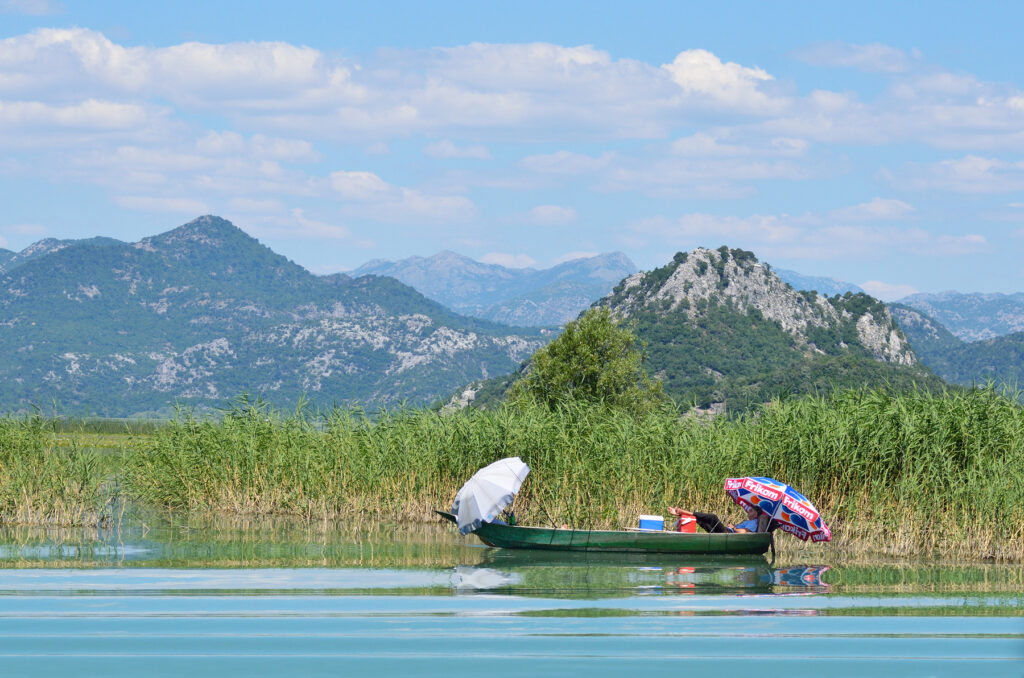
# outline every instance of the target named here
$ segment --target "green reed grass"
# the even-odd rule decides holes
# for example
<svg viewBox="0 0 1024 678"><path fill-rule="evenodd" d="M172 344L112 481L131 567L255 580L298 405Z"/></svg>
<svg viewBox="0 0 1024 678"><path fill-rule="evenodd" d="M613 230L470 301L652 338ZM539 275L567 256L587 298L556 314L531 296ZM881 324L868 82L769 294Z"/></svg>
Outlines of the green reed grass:
<svg viewBox="0 0 1024 678"><path fill-rule="evenodd" d="M237 409L217 421L184 416L141 440L126 458L125 485L141 500L172 511L303 516L309 519L347 518L432 519L431 509L447 507L460 485L479 468L504 456L521 456L533 470L514 506L522 523L592 527L633 526L639 513L659 513L671 504L740 516L721 488L728 476L767 475L788 482L815 501L834 530L833 547L898 555L932 553L971 558L1024 559L1024 408L991 389L935 394L858 390L773 402L752 415L704 420L665 410L638 416L606 408L568 403L554 410L541 406L510 406L494 411L435 412L411 409L385 413L373 421L358 413L336 410L319 417L285 415L256 405ZM816 549L787 538L787 549Z"/></svg>
<svg viewBox="0 0 1024 678"><path fill-rule="evenodd" d="M75 444L59 446L53 432L52 422L38 416L0 418L0 522L8 524L55 525L95 525L110 519L117 488L111 484L113 459L104 458Z"/></svg>

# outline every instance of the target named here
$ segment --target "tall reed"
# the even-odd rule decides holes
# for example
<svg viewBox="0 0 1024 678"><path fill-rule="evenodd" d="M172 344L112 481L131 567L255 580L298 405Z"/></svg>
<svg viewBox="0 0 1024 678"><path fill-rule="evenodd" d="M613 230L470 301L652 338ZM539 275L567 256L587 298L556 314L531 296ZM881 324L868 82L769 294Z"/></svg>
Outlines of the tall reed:
<svg viewBox="0 0 1024 678"><path fill-rule="evenodd" d="M477 469L503 456L521 456L533 470L515 505L521 521L537 524L570 523L584 528L633 525L639 513L659 512L670 504L739 515L721 488L725 476L765 475L787 481L815 501L832 527L836 546L897 554L938 553L975 558L1024 558L1024 410L1011 399L986 389L936 394L859 390L773 402L750 416L701 420L668 410L636 416L615 409L567 403L553 410L540 406L505 407L495 411L434 412L414 409L390 412L373 421L356 412L336 410L317 418L282 414L256 406L237 409L218 421L182 417L144 439L128 457L124 482L138 498L170 510L256 514L295 514L313 518L362 516L411 520L432 518L431 509L447 507L460 485Z"/></svg>
<svg viewBox="0 0 1024 678"><path fill-rule="evenodd" d="M73 444L69 447L57 447L51 423L39 416L13 417L0 417L0 522L8 524L57 525L91 525L100 523L109 518L117 491L111 484L111 468L97 454Z"/></svg>

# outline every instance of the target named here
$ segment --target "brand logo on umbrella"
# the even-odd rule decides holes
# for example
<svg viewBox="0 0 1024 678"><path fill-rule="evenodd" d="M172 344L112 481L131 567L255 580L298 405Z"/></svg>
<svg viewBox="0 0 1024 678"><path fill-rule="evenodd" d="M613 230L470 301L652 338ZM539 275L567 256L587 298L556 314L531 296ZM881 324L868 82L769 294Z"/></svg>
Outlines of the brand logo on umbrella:
<svg viewBox="0 0 1024 678"><path fill-rule="evenodd" d="M819 514L809 508L803 503L787 495L783 496L783 504L789 509L805 518L810 524L818 520Z"/></svg>
<svg viewBox="0 0 1024 678"><path fill-rule="evenodd" d="M771 501L777 501L782 496L781 492L772 489L760 483L749 478L746 478L743 483L744 488L759 495Z"/></svg>

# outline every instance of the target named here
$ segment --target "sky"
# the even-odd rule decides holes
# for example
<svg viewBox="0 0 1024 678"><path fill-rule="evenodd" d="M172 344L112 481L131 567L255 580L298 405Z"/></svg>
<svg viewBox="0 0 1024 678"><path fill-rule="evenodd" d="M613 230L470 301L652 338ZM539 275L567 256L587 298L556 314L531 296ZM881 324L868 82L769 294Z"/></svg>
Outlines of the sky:
<svg viewBox="0 0 1024 678"><path fill-rule="evenodd" d="M368 260L428 256L446 248L485 262L540 269L578 257L621 250L645 270L666 264L676 251L724 245L751 250L774 266L854 282L887 301L920 291L1013 292L1024 290L1024 56L1019 37L1024 5L1010 2L792 3L599 2L191 2L163 3L0 0L0 246L17 251L42 238L112 237L133 242L210 213L225 217L275 251L319 274L353 269Z"/></svg>

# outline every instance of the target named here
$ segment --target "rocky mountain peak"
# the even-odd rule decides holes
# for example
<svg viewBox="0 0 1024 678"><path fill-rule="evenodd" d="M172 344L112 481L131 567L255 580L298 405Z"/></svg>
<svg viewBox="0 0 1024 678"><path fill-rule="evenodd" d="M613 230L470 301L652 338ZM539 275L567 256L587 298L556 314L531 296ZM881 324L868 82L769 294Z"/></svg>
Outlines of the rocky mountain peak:
<svg viewBox="0 0 1024 678"><path fill-rule="evenodd" d="M193 248L197 245L207 248L221 248L241 242L256 245L257 241L229 221L213 215L205 215L176 228L161 234L145 238L135 244L141 249L158 250L180 247Z"/></svg>
<svg viewBox="0 0 1024 678"><path fill-rule="evenodd" d="M714 250L699 248L687 253L678 252L670 263L652 271L636 273L622 281L602 303L626 317L641 309L654 310L658 313L682 313L693 321L704 315L709 305L724 304L746 314L753 312L775 323L810 351L828 353L844 350L852 343L858 344L877 360L903 365L916 364L916 358L905 338L895 325L884 304L865 294L849 294L829 298L813 292L799 292L786 283L751 252L724 246Z"/></svg>

